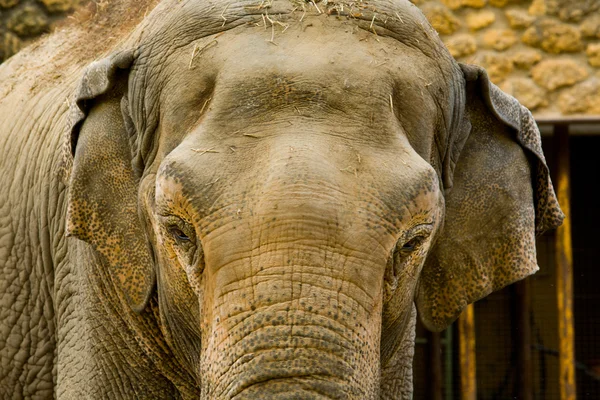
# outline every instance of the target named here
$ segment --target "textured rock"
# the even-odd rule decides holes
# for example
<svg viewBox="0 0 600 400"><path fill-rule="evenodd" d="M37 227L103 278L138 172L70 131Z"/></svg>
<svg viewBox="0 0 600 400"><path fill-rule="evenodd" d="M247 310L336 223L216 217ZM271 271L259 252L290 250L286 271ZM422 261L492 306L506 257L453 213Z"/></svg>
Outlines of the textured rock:
<svg viewBox="0 0 600 400"><path fill-rule="evenodd" d="M600 67L600 43L593 43L588 45L586 52L588 59L589 64L595 67Z"/></svg>
<svg viewBox="0 0 600 400"><path fill-rule="evenodd" d="M513 70L513 64L512 59L508 56L500 54L492 53L488 53L483 55L483 57L481 61L481 65L486 69L490 78L493 82L497 84L503 81Z"/></svg>
<svg viewBox="0 0 600 400"><path fill-rule="evenodd" d="M537 51L532 49L525 49L513 53L512 58L513 63L516 67L521 69L528 70L534 65L539 62L542 58L541 54Z"/></svg>
<svg viewBox="0 0 600 400"><path fill-rule="evenodd" d="M0 7L3 8L9 8L14 6L18 4L19 2L19 0L0 0Z"/></svg>
<svg viewBox="0 0 600 400"><path fill-rule="evenodd" d="M492 24L495 20L495 15L492 11L488 10L482 10L484 11L472 12L468 13L466 17L467 26L468 26L470 30L474 31L479 30Z"/></svg>
<svg viewBox="0 0 600 400"><path fill-rule="evenodd" d="M441 2L445 5L452 10L455 10L462 7L462 0L442 0Z"/></svg>
<svg viewBox="0 0 600 400"><path fill-rule="evenodd" d="M546 91L538 86L529 78L509 78L500 87L502 90L518 99L522 104L531 110L535 110L536 108L543 107L548 105Z"/></svg>
<svg viewBox="0 0 600 400"><path fill-rule="evenodd" d="M563 91L558 98L558 104L560 109L563 114L573 114L577 113L590 114L600 114L600 82L597 78L592 78L573 87Z"/></svg>
<svg viewBox="0 0 600 400"><path fill-rule="evenodd" d="M600 15L594 15L584 20L580 27L581 32L584 37L589 38L600 38Z"/></svg>
<svg viewBox="0 0 600 400"><path fill-rule="evenodd" d="M481 8L485 6L487 0L441 0L442 3L452 10L458 9L462 7Z"/></svg>
<svg viewBox="0 0 600 400"><path fill-rule="evenodd" d="M79 4L78 0L40 0L50 12L64 12L69 11L75 8Z"/></svg>
<svg viewBox="0 0 600 400"><path fill-rule="evenodd" d="M503 51L509 48L517 42L517 38L515 34L512 30L506 29L489 29L483 36L483 42L485 47L494 49L498 51Z"/></svg>
<svg viewBox="0 0 600 400"><path fill-rule="evenodd" d="M19 51L22 46L21 40L18 37L18 36L10 32L5 32L4 34L0 34L0 61L8 58L14 54Z"/></svg>
<svg viewBox="0 0 600 400"><path fill-rule="evenodd" d="M531 46L541 48L547 52L556 54L566 52L576 52L582 50L582 45L581 34L577 28L567 24L548 19L544 19L536 23L526 30L522 37L523 42Z"/></svg>
<svg viewBox="0 0 600 400"><path fill-rule="evenodd" d="M600 0L545 0L546 6L546 11L548 15L558 16L561 20L569 22L579 22L584 17L600 10Z"/></svg>
<svg viewBox="0 0 600 400"><path fill-rule="evenodd" d="M478 8L482 8L487 4L487 0L462 0L464 8L465 7Z"/></svg>
<svg viewBox="0 0 600 400"><path fill-rule="evenodd" d="M546 4L545 0L533 0L528 10L528 14L535 16L541 16L546 14Z"/></svg>
<svg viewBox="0 0 600 400"><path fill-rule="evenodd" d="M522 10L515 9L505 11L505 15L508 21L511 28L516 29L523 29L529 27L534 22L536 18Z"/></svg>
<svg viewBox="0 0 600 400"><path fill-rule="evenodd" d="M422 6L421 9L432 26L441 34L451 34L457 30L460 26L460 22L448 8L442 4L430 2Z"/></svg>
<svg viewBox="0 0 600 400"><path fill-rule="evenodd" d="M477 44L476 40L473 36L466 34L460 34L450 38L446 43L448 49L453 57L458 58L470 55L476 52L477 48Z"/></svg>
<svg viewBox="0 0 600 400"><path fill-rule="evenodd" d="M491 6L500 8L505 7L508 3L509 5L510 0L489 0L489 3Z"/></svg>
<svg viewBox="0 0 600 400"><path fill-rule="evenodd" d="M569 59L555 60L550 59L542 61L533 67L531 71L533 80L539 85L549 90L554 90L560 87L572 85L586 79L589 75L588 70L574 61Z"/></svg>
<svg viewBox="0 0 600 400"><path fill-rule="evenodd" d="M39 7L32 5L27 5L22 8L14 12L7 23L8 28L20 36L28 36L37 35L47 30L49 26L49 19Z"/></svg>

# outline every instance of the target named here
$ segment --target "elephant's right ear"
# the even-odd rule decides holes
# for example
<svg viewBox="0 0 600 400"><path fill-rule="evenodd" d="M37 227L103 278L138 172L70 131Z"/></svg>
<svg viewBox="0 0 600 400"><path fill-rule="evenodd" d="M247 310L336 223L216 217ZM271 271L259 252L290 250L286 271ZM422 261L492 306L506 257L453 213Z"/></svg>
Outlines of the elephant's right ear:
<svg viewBox="0 0 600 400"><path fill-rule="evenodd" d="M132 167L132 154L128 129L122 109L122 101L126 95L129 69L134 59L132 50L114 54L103 60L92 63L85 71L70 107L70 153L73 158L69 181L67 224L67 235L78 238L89 243L104 256L117 283L131 307L138 312L144 309L150 297L155 281L154 263L148 240L138 213L138 179Z"/></svg>

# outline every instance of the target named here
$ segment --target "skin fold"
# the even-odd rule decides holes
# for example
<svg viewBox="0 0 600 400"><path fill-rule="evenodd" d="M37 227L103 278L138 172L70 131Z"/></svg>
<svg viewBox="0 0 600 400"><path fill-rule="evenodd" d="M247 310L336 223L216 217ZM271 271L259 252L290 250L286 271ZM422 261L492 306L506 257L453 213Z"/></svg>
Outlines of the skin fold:
<svg viewBox="0 0 600 400"><path fill-rule="evenodd" d="M455 63L419 11L407 1L313 4L283 0L259 2L164 1L145 16L107 11L122 25L113 42L103 43L103 53L61 58L48 41L0 67L0 139L2 186L8 189L0 195L0 317L0 398L57 398L346 399L411 399L416 309L429 329L444 329L465 305L536 271L534 233L556 226L562 220L539 144L539 134L528 111L489 83L484 70ZM55 40L74 50L103 37L109 28L100 27L81 38L75 30L56 33ZM58 84L50 81L58 69L65 73ZM31 79L15 80L29 67Z"/></svg>

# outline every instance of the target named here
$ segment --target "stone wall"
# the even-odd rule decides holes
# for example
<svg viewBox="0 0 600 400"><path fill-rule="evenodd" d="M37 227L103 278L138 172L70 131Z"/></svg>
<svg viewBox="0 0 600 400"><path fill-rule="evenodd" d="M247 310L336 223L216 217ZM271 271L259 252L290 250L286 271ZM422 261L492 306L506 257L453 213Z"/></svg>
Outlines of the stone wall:
<svg viewBox="0 0 600 400"><path fill-rule="evenodd" d="M0 63L18 51L23 47L42 34L51 31L54 24L66 17L68 13L83 3L87 2L87 0L0 0Z"/></svg>
<svg viewBox="0 0 600 400"><path fill-rule="evenodd" d="M434 1L412 0L423 11L455 58L462 62L482 65L486 68L493 82L518 99L539 118L548 117L600 115L600 0L440 0Z"/></svg>

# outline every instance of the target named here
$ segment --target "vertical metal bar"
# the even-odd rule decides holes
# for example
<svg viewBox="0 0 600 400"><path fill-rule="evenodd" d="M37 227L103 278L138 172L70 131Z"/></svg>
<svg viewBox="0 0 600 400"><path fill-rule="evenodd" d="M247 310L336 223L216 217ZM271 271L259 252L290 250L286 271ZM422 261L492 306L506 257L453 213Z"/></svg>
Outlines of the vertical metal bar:
<svg viewBox="0 0 600 400"><path fill-rule="evenodd" d="M560 205L566 217L562 225L556 232L556 247L557 289L558 311L559 346L559 381L561 396L561 400L576 400L576 392L574 344L573 297L573 264L571 234L570 207L570 158L568 125L556 125L554 129L555 142L557 150L557 171L556 175L557 185L557 197Z"/></svg>
<svg viewBox="0 0 600 400"><path fill-rule="evenodd" d="M532 354L531 325L530 314L531 308L530 285L529 278L515 284L515 288L517 297L516 305L517 327L516 333L517 353L517 398L520 400L533 400L533 375Z"/></svg>
<svg viewBox="0 0 600 400"><path fill-rule="evenodd" d="M458 320L459 334L460 362L461 400L476 400L476 368L475 345L475 332L474 309L474 304L469 304L461 315Z"/></svg>
<svg viewBox="0 0 600 400"><path fill-rule="evenodd" d="M453 344L453 331L454 325L450 325L446 330L445 335L445 349L446 353L445 360L445 400L454 400L453 373Z"/></svg>
<svg viewBox="0 0 600 400"><path fill-rule="evenodd" d="M429 368L428 373L429 377L428 382L428 398L432 400L442 400L442 372L441 341L440 333L428 332L427 338L428 340L428 346Z"/></svg>

